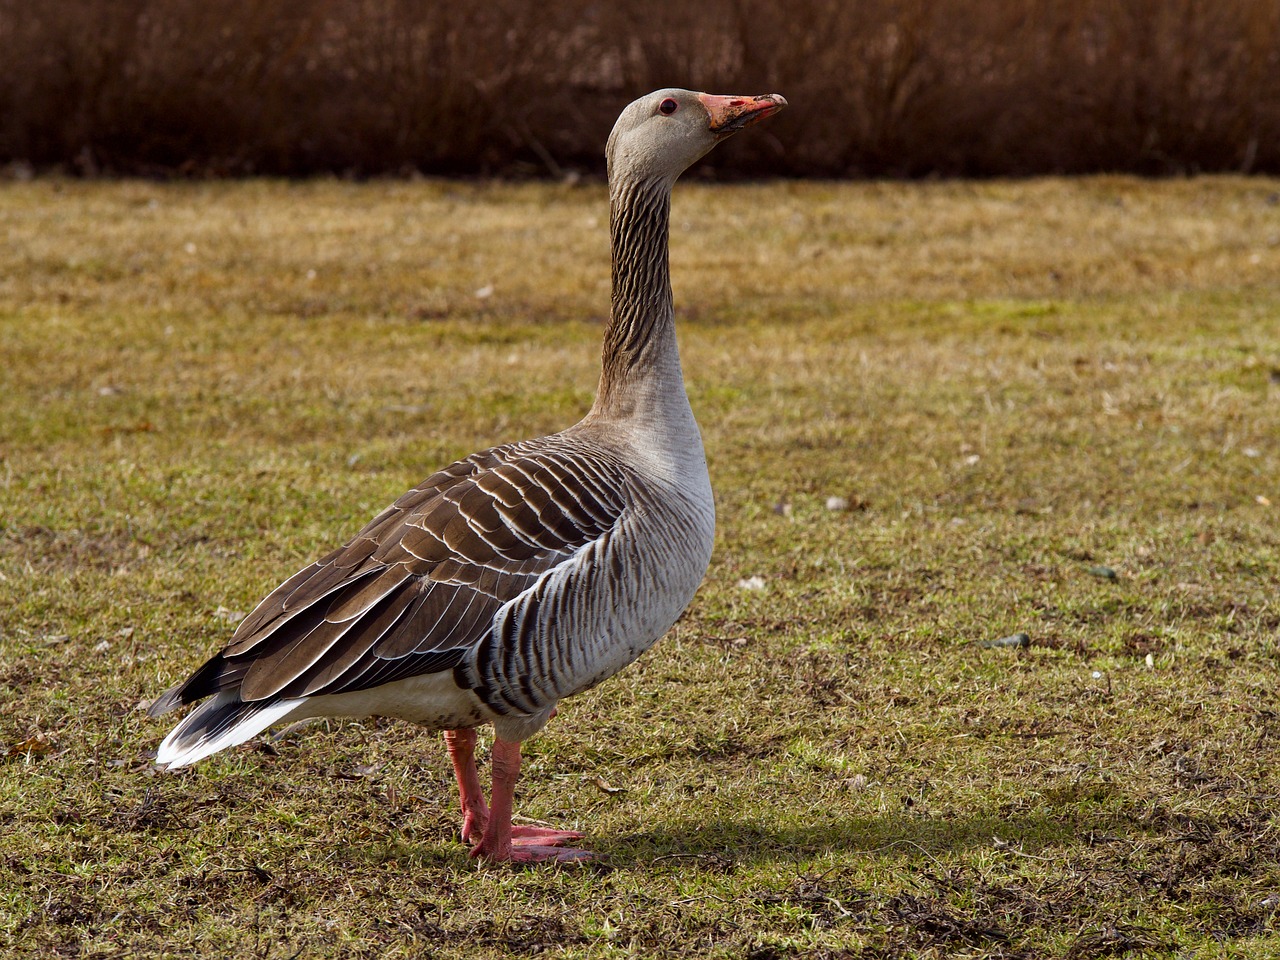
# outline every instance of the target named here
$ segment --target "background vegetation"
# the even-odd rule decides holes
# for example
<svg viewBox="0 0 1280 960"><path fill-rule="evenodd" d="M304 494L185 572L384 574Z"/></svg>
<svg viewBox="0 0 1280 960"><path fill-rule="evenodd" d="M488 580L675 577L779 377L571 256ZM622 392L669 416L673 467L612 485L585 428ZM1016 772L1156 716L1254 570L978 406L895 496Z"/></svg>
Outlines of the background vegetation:
<svg viewBox="0 0 1280 960"><path fill-rule="evenodd" d="M420 183L89 183L51 179L0 186L0 739L0 954L17 956L496 957L952 958L1275 957L1280 950L1280 599L1280 182L1261 178L683 187L674 199L674 277L689 390L704 429L721 523L713 568L689 612L662 644L620 677L573 701L529 747L519 813L585 829L603 861L578 870L493 868L468 861L439 739L399 723L332 723L223 753L185 773L159 773L151 760L168 724L147 719L142 706L226 639L239 612L439 464L487 444L564 427L590 404L609 280L603 186ZM982 645L1023 631L1027 647Z"/></svg>
<svg viewBox="0 0 1280 960"><path fill-rule="evenodd" d="M647 0L461 3L432 0L222 0L214 4L147 0L0 0L0 160L83 173L218 174L562 174L600 170L602 142L620 107L641 92L669 84L736 93L783 92L793 107L761 132L718 151L702 172L824 177L1025 174L1039 172L1130 171L1144 173L1280 170L1280 0L714 0L693 4Z"/></svg>

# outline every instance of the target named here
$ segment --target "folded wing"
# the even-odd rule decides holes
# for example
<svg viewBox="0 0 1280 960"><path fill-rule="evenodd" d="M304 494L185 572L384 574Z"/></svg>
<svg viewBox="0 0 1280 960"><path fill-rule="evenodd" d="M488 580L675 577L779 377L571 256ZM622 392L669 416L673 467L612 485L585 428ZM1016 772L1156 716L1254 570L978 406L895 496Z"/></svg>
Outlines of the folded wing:
<svg viewBox="0 0 1280 960"><path fill-rule="evenodd" d="M283 582L241 623L228 645L184 682L167 691L151 708L154 716L223 691L234 691L244 703L291 699L365 689L415 675L452 669L492 632L494 616L547 573L611 531L621 515L626 484L622 465L595 457L584 459L581 452L554 438L493 448L452 464L400 498L345 545Z"/></svg>

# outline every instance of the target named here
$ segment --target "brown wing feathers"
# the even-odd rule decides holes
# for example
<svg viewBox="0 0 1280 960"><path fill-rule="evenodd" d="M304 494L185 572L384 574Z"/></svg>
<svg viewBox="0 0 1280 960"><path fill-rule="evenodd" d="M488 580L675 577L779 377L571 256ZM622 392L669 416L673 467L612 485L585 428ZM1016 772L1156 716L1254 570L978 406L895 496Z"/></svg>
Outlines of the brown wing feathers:
<svg viewBox="0 0 1280 960"><path fill-rule="evenodd" d="M452 668L491 631L494 616L503 605L534 584L538 577L611 528L621 511L622 472L616 464L596 462L570 470L560 454L521 444L490 450L449 466L403 496L366 526L352 541L286 580L242 622L225 649L155 705L162 710L236 686L245 701L362 689L411 675Z"/></svg>

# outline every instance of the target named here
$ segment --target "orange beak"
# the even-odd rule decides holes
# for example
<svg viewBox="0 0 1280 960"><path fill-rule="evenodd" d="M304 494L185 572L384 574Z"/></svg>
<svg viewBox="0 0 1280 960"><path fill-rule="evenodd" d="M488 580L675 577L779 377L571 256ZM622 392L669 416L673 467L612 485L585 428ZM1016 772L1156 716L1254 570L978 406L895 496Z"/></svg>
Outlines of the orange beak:
<svg viewBox="0 0 1280 960"><path fill-rule="evenodd" d="M787 105L785 98L776 94L747 97L719 96L699 94L699 98L708 111L710 130L720 138L726 137L777 112Z"/></svg>

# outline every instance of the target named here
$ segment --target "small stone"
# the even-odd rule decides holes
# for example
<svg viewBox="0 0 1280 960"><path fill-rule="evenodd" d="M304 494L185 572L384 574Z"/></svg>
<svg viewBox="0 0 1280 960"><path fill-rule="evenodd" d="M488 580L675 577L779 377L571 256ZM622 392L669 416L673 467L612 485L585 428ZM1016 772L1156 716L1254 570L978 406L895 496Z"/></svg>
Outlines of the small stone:
<svg viewBox="0 0 1280 960"><path fill-rule="evenodd" d="M475 296L480 299L486 299L490 297L494 294L494 287L491 283L480 288L475 291Z"/></svg>
<svg viewBox="0 0 1280 960"><path fill-rule="evenodd" d="M737 583L738 588L745 590L763 590L766 585L765 579L757 574L751 577L740 579Z"/></svg>
<svg viewBox="0 0 1280 960"><path fill-rule="evenodd" d="M1087 572L1093 576L1101 579L1114 580L1118 579L1118 574L1113 568L1102 565L1098 565L1089 567Z"/></svg>
<svg viewBox="0 0 1280 960"><path fill-rule="evenodd" d="M849 509L849 499L839 496L831 496L826 499L826 510L833 512L840 512Z"/></svg>
<svg viewBox="0 0 1280 960"><path fill-rule="evenodd" d="M982 641L980 645L984 648L1029 648L1031 641L1030 635L1024 632L1020 632L1005 637Z"/></svg>

